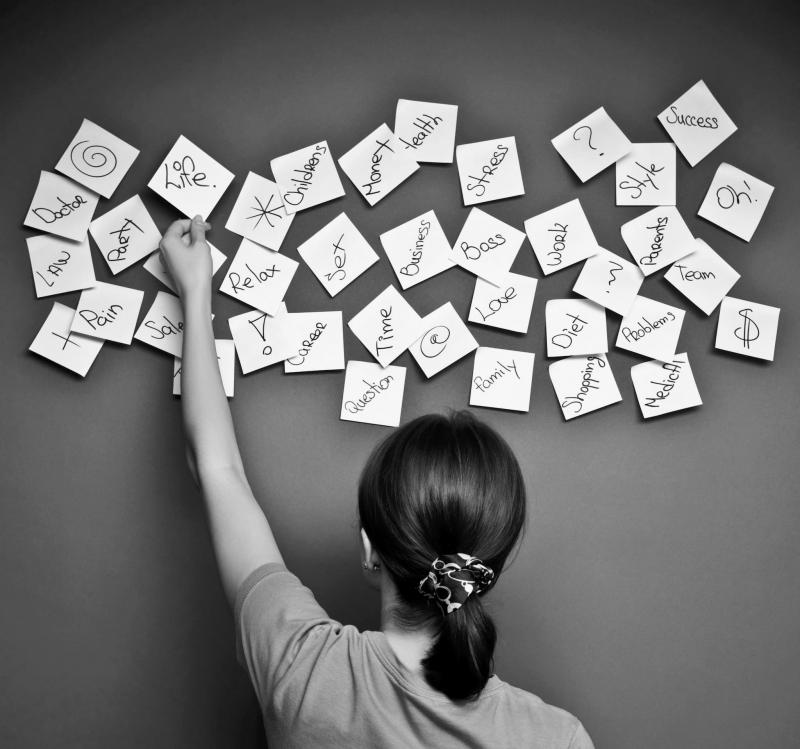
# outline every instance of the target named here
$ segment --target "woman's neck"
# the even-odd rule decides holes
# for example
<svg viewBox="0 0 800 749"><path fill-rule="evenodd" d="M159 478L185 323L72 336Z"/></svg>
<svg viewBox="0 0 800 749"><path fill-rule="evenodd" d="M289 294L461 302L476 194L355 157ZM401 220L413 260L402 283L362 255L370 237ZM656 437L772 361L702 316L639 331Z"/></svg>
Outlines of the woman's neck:
<svg viewBox="0 0 800 749"><path fill-rule="evenodd" d="M410 628L399 623L396 616L397 606L397 590L389 577L384 571L381 581L381 629L393 651L405 668L412 672L418 673L422 671L421 663L430 650L435 634L432 627L424 625L416 628Z"/></svg>

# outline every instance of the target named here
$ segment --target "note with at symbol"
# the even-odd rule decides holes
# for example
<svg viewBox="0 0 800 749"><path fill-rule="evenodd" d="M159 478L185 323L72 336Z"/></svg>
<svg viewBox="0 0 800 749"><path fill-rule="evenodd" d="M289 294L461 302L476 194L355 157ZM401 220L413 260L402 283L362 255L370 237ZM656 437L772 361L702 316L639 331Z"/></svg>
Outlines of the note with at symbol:
<svg viewBox="0 0 800 749"><path fill-rule="evenodd" d="M742 355L771 361L773 360L780 312L779 308L747 301L732 297L725 297L721 302L715 344L715 348Z"/></svg>
<svg viewBox="0 0 800 749"><path fill-rule="evenodd" d="M408 349L428 379L453 364L477 348L478 344L450 302L448 302L422 318L420 328L424 332Z"/></svg>

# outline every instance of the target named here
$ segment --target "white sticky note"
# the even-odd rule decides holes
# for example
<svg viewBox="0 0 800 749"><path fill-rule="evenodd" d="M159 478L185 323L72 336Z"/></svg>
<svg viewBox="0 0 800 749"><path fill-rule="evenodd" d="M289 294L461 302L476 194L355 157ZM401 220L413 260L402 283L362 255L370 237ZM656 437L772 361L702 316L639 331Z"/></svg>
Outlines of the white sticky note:
<svg viewBox="0 0 800 749"><path fill-rule="evenodd" d="M574 292L620 315L625 315L632 305L644 280L644 275L638 266L603 248L598 248L598 253L587 259L573 287Z"/></svg>
<svg viewBox="0 0 800 749"><path fill-rule="evenodd" d="M276 183L253 172L248 172L243 185L225 225L226 229L272 250L279 250L291 225L294 215L286 212L280 190Z"/></svg>
<svg viewBox="0 0 800 749"><path fill-rule="evenodd" d="M663 277L706 314L710 315L741 276L702 239L695 239L695 250L689 255L674 263Z"/></svg>
<svg viewBox="0 0 800 749"><path fill-rule="evenodd" d="M241 369L245 375L283 361L291 353L295 338L290 319L287 315L285 304L281 304L276 316L270 316L258 310L249 311L229 318L228 323L235 346Z"/></svg>
<svg viewBox="0 0 800 749"><path fill-rule="evenodd" d="M698 211L698 215L746 241L750 241L761 219L774 190L772 186L727 163L722 163L717 170L701 206Z"/></svg>
<svg viewBox="0 0 800 749"><path fill-rule="evenodd" d="M182 346L184 322L180 299L175 295L158 290L155 300L145 315L134 336L138 340L177 357L182 356Z"/></svg>
<svg viewBox="0 0 800 749"><path fill-rule="evenodd" d="M597 242L587 218L578 199L573 200L528 219L524 223L525 230L543 273L548 275L579 262L599 251Z"/></svg>
<svg viewBox="0 0 800 749"><path fill-rule="evenodd" d="M409 347L421 334L421 318L395 287L390 285L351 319L348 324L352 332L362 343L381 366L387 366Z"/></svg>
<svg viewBox="0 0 800 749"><path fill-rule="evenodd" d="M213 210L233 179L234 175L201 149L181 134L147 185L147 186L188 217L199 215L205 220Z"/></svg>
<svg viewBox="0 0 800 749"><path fill-rule="evenodd" d="M74 372L83 377L88 372L104 343L102 339L78 335L70 330L75 310L55 301L49 314L30 346L30 351Z"/></svg>
<svg viewBox="0 0 800 749"><path fill-rule="evenodd" d="M271 160L270 164L273 175L281 191L286 212L292 214L335 199L345 194L330 150L325 140Z"/></svg>
<svg viewBox="0 0 800 749"><path fill-rule="evenodd" d="M529 412L534 362L535 357L533 353L488 347L479 347L475 352L469 403L474 406Z"/></svg>
<svg viewBox="0 0 800 749"><path fill-rule="evenodd" d="M339 370L345 368L343 337L342 313L338 310L328 312L307 312L287 314L291 335L290 353L284 360L284 373Z"/></svg>
<svg viewBox="0 0 800 749"><path fill-rule="evenodd" d="M97 245L110 270L114 275L134 264L157 249L161 238L161 234L139 196L136 195L110 211L92 221L89 228L89 232Z"/></svg>
<svg viewBox="0 0 800 749"><path fill-rule="evenodd" d="M621 401L622 398L608 360L605 354L567 357L549 365L549 375L565 420L569 420L592 412Z"/></svg>
<svg viewBox="0 0 800 749"><path fill-rule="evenodd" d="M437 218L434 211L431 210L380 235L380 241L401 286L405 290L452 267L454 263L450 258L451 247Z"/></svg>
<svg viewBox="0 0 800 749"><path fill-rule="evenodd" d="M631 377L642 414L645 419L702 405L702 401L697 388L687 354L674 354L667 361L649 361L631 367Z"/></svg>
<svg viewBox="0 0 800 749"><path fill-rule="evenodd" d="M629 140L607 113L602 106L551 140L553 146L583 183L605 169L629 152L632 146Z"/></svg>
<svg viewBox="0 0 800 749"><path fill-rule="evenodd" d="M35 193L24 221L25 226L79 242L85 238L99 198L89 190L58 174L42 170Z"/></svg>
<svg viewBox="0 0 800 749"><path fill-rule="evenodd" d="M452 249L450 257L454 262L474 274L492 283L497 283L510 269L525 238L525 233L477 208L472 208Z"/></svg>
<svg viewBox="0 0 800 749"><path fill-rule="evenodd" d="M637 296L628 312L623 316L615 346L649 358L665 361L670 360L675 353L684 317L686 311L642 296Z"/></svg>
<svg viewBox="0 0 800 749"><path fill-rule="evenodd" d="M756 358L773 361L780 312L780 308L755 303L732 297L725 297L720 306L715 345L717 349Z"/></svg>
<svg viewBox="0 0 800 749"><path fill-rule="evenodd" d="M704 82L700 80L659 115L658 119L687 161L690 166L694 166L736 131L737 127L721 107Z"/></svg>
<svg viewBox="0 0 800 749"><path fill-rule="evenodd" d="M225 274L220 287L220 291L244 303L261 310L271 315L276 313L286 293L299 264L281 253L267 249L247 239L242 239L238 250Z"/></svg>
<svg viewBox="0 0 800 749"><path fill-rule="evenodd" d="M336 295L379 260L378 256L348 216L343 212L336 217L298 247L298 252L331 297Z"/></svg>
<svg viewBox="0 0 800 749"><path fill-rule="evenodd" d="M408 349L428 379L453 364L477 348L477 342L450 302L448 302L422 318L420 328L422 335Z"/></svg>
<svg viewBox="0 0 800 749"><path fill-rule="evenodd" d="M535 278L513 273L507 273L499 281L497 286L477 277L468 317L468 321L518 333L527 333L530 322L535 294L538 282Z"/></svg>
<svg viewBox="0 0 800 749"><path fill-rule="evenodd" d="M394 131L396 137L404 150L418 162L439 163L452 163L453 157L458 107L454 105L399 99L397 104Z"/></svg>
<svg viewBox="0 0 800 749"><path fill-rule="evenodd" d="M632 145L630 151L616 162L616 202L617 206L628 205L642 205L647 206L676 205L676 149L673 143L638 143Z"/></svg>
<svg viewBox="0 0 800 749"><path fill-rule="evenodd" d="M622 225L621 235L631 255L644 274L648 276L684 257L694 251L694 237L675 206L661 206L646 212Z"/></svg>
<svg viewBox="0 0 800 749"><path fill-rule="evenodd" d="M605 309L601 306L585 299L553 299L546 302L545 313L547 344L547 357L573 356L604 353L608 351L608 341Z"/></svg>
<svg viewBox="0 0 800 749"><path fill-rule="evenodd" d="M97 282L93 287L82 291L71 328L73 332L127 345L131 344L138 316L144 296L143 291L113 284Z"/></svg>
<svg viewBox="0 0 800 749"><path fill-rule="evenodd" d="M340 419L350 421L395 427L399 426L401 415L406 371L405 367L391 366L383 368L377 363L350 360L347 364L344 386Z"/></svg>
<svg viewBox="0 0 800 749"><path fill-rule="evenodd" d="M50 235L38 235L26 239L37 298L45 297L90 288L95 284L95 277L88 238L75 242Z"/></svg>
<svg viewBox="0 0 800 749"><path fill-rule="evenodd" d="M225 339L214 339L219 369L225 394L229 398L234 397L235 381L235 349L233 340ZM174 358L172 393L178 396L182 395L182 372L183 366L181 357Z"/></svg>
<svg viewBox="0 0 800 749"><path fill-rule="evenodd" d="M469 206L525 194L515 136L511 136L456 146L456 158L464 206Z"/></svg>
<svg viewBox="0 0 800 749"><path fill-rule="evenodd" d="M161 252L157 250L146 260L142 267L149 273L170 289L173 293L177 294L178 290L164 262ZM228 258L213 245L208 241L212 263L212 277L216 272L225 262Z"/></svg>
<svg viewBox="0 0 800 749"><path fill-rule="evenodd" d="M139 154L139 150L89 120L84 119L77 133L56 165L55 170L106 198L111 196Z"/></svg>

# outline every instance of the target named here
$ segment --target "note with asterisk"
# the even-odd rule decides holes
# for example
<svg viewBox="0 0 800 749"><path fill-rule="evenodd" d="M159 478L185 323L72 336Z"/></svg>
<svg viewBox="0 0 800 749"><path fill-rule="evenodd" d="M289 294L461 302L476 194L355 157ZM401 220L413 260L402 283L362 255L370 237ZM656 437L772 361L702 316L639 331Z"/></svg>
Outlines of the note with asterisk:
<svg viewBox="0 0 800 749"><path fill-rule="evenodd" d="M253 172L249 172L226 223L226 229L272 250L279 250L295 215L287 214L280 191L276 183Z"/></svg>

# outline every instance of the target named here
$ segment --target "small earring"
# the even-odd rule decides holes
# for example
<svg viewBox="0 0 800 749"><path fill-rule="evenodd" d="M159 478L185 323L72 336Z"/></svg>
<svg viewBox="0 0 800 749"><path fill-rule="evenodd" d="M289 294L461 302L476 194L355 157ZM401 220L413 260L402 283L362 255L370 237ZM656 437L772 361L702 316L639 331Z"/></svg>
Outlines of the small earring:
<svg viewBox="0 0 800 749"><path fill-rule="evenodd" d="M374 572L380 569L380 564L378 563L374 563L372 566L372 571Z"/></svg>
<svg viewBox="0 0 800 749"><path fill-rule="evenodd" d="M364 570L368 570L369 569L369 565L368 562L364 561L363 563L362 561L362 567Z"/></svg>

